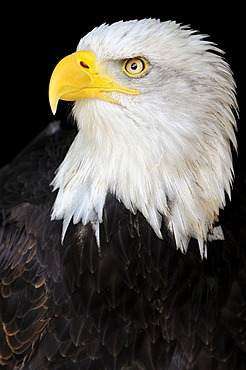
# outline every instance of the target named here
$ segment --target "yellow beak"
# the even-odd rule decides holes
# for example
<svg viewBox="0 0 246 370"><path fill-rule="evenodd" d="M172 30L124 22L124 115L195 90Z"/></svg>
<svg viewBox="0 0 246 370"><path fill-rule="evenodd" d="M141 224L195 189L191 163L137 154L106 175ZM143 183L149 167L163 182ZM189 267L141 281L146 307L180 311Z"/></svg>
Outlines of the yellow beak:
<svg viewBox="0 0 246 370"><path fill-rule="evenodd" d="M52 112L55 114L57 109L58 101L63 100L71 101L86 98L94 98L106 100L113 102L117 102L110 97L110 96L104 93L111 92L118 92L131 95L137 95L141 93L138 90L132 89L114 82L109 76L103 74L102 70L93 53L88 50L83 51L79 51L65 57L56 66L51 77L49 87L49 100Z"/></svg>

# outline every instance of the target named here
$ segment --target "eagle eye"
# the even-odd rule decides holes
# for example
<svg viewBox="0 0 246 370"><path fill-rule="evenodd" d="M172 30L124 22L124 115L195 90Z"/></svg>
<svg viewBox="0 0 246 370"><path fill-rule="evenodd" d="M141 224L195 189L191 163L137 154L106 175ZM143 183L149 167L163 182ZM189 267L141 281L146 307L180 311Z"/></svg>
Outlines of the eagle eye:
<svg viewBox="0 0 246 370"><path fill-rule="evenodd" d="M126 60L123 65L123 71L129 76L133 77L142 75L148 68L148 66L147 62L144 58L140 57L135 57Z"/></svg>

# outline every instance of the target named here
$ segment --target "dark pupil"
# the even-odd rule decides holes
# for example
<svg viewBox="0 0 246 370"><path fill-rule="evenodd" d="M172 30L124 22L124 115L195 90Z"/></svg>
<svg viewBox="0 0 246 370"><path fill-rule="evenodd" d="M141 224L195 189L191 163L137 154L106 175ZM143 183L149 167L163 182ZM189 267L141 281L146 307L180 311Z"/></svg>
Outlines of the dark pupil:
<svg viewBox="0 0 246 370"><path fill-rule="evenodd" d="M137 63L132 63L131 68L133 69L131 70L136 70L137 68Z"/></svg>

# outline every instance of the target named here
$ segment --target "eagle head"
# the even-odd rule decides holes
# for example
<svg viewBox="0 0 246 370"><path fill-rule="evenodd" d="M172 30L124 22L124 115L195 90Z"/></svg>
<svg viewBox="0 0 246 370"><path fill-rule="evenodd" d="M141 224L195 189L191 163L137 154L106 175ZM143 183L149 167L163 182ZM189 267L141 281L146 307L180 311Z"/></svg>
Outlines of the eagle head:
<svg viewBox="0 0 246 370"><path fill-rule="evenodd" d="M232 147L237 148L236 135L236 117L238 110L235 91L236 87L230 67L223 58L223 52L203 35L173 21L162 21L155 19L142 19L104 24L95 28L80 40L76 51L59 62L52 73L49 89L50 106L55 115L59 99L73 101L72 112L78 128L78 134L57 171L52 184L54 190L58 190L52 213L52 219L63 219L63 238L71 220L75 223L92 224L99 245L100 242L99 225L103 220L103 209L107 194L112 194L132 213L141 212L159 238L163 237L161 229L163 221L174 237L178 248L185 253L191 238L197 239L202 257L206 255L206 241L224 237L222 230L214 225L219 220L219 211L225 207L226 194L230 195L233 179Z"/></svg>

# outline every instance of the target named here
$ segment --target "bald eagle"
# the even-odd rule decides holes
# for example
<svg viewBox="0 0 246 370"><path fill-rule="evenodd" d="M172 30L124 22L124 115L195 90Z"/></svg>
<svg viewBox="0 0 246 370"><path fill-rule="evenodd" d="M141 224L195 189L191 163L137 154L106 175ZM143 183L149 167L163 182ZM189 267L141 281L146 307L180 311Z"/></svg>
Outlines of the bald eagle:
<svg viewBox="0 0 246 370"><path fill-rule="evenodd" d="M103 370L241 370L246 368L245 237L245 202L242 194L243 184L236 181L234 160L237 156L237 120L239 111L233 74L220 49L204 35L174 21L162 21L150 18L103 24L95 28L80 40L76 51L62 59L55 67L50 80L49 99L52 112L56 113L59 100L68 101L72 124L66 127L59 121L53 121L14 159L0 171L0 364L2 369Z"/></svg>

